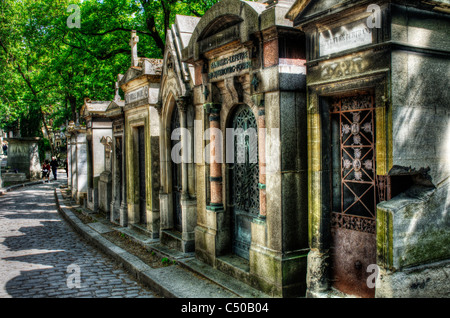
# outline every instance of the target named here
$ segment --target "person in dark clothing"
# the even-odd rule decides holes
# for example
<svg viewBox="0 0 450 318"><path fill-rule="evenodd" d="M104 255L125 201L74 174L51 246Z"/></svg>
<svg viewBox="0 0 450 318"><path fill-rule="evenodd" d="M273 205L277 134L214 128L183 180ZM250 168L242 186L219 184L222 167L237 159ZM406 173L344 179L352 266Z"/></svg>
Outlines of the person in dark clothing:
<svg viewBox="0 0 450 318"><path fill-rule="evenodd" d="M49 180L50 170L51 168L49 163L48 160L45 160L45 161L42 168L42 176L43 180L47 179L47 183Z"/></svg>
<svg viewBox="0 0 450 318"><path fill-rule="evenodd" d="M64 162L64 166L66 173L67 178L68 176L68 162L66 158Z"/></svg>
<svg viewBox="0 0 450 318"><path fill-rule="evenodd" d="M3 144L2 149L3 147L3 153L6 157L7 154L7 152L8 146L6 144Z"/></svg>
<svg viewBox="0 0 450 318"><path fill-rule="evenodd" d="M51 160L50 164L54 178L54 180L57 180L57 171L58 163L55 157L52 157L52 162Z"/></svg>

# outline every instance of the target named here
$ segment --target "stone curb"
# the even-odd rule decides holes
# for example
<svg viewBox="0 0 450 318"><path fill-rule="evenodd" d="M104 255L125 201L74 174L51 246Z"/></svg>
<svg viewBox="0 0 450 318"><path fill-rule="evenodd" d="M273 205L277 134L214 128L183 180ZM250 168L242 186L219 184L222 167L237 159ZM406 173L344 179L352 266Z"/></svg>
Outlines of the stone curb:
<svg viewBox="0 0 450 318"><path fill-rule="evenodd" d="M83 223L70 209L70 204L66 205L61 193L55 188L55 198L58 210L73 229L83 238L115 261L120 264L134 276L138 281L164 297L169 298L246 298L270 298L270 296L234 279L203 264L199 264L196 260L191 257L186 258L175 255L158 245L150 244L144 244L144 247L148 248L160 255L176 261L178 265L174 268L171 266L163 268L153 268L146 264L136 256L117 246L105 238L92 227ZM121 231L112 227L113 231ZM142 242L134 242L142 245ZM128 235L129 239L133 237Z"/></svg>
<svg viewBox="0 0 450 318"><path fill-rule="evenodd" d="M10 186L5 188L1 188L0 191L0 195L3 195L17 188L18 188L35 185L38 184L43 184L46 182L42 180L38 180L40 181L33 181L20 184Z"/></svg>
<svg viewBox="0 0 450 318"><path fill-rule="evenodd" d="M55 187L54 191L56 203L58 210L64 218L78 234L105 254L109 256L119 263L123 264L124 268L128 271L139 281L160 295L166 298L182 298L183 296L178 294L175 290L171 290L160 284L156 281L152 272L154 269L147 265L138 258L112 243L88 226L82 223L80 219L64 204L64 201Z"/></svg>

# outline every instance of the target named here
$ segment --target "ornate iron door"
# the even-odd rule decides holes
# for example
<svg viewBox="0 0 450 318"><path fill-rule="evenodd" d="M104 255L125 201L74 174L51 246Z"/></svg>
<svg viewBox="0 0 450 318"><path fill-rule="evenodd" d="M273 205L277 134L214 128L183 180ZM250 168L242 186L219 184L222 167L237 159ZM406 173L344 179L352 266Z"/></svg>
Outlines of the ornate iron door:
<svg viewBox="0 0 450 318"><path fill-rule="evenodd" d="M332 209L331 222L332 244L332 261L333 285L338 289L346 293L364 297L373 297L375 289L368 288L367 279L372 272L367 273L367 267L371 264L376 264L376 219L377 189L375 163L375 112L373 95L362 94L333 99L331 110L332 144Z"/></svg>
<svg viewBox="0 0 450 318"><path fill-rule="evenodd" d="M251 220L258 215L259 209L259 191L258 186L259 176L257 136L257 125L255 117L248 106L243 105L238 107L234 115L232 122L232 127L236 133L240 129L248 134L236 135L234 142L234 161L229 167L230 185L230 206L232 213L231 225L232 233L232 249L233 253L246 259L249 259L249 252L251 241ZM252 129L256 137L252 139L250 135L248 129ZM255 158L256 156L256 160L250 160Z"/></svg>
<svg viewBox="0 0 450 318"><path fill-rule="evenodd" d="M182 186L181 167L181 163L176 163L171 160L172 168L172 195L173 205L174 229L182 232L182 217L181 200ZM180 128L180 120L178 108L177 109L176 103L172 112L170 128L171 134L175 129ZM180 141L175 140L171 140L171 149L174 149L175 145Z"/></svg>
<svg viewBox="0 0 450 318"><path fill-rule="evenodd" d="M147 223L146 212L146 193L145 162L145 139L144 126L140 126L138 129L138 156L139 190L139 203L140 223L145 224Z"/></svg>

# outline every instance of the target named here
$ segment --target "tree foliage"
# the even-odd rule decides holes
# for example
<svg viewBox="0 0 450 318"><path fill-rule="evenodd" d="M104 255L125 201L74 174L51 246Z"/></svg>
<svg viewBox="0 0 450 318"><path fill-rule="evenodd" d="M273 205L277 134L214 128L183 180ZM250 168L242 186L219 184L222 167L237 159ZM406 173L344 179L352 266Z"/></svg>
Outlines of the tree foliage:
<svg viewBox="0 0 450 318"><path fill-rule="evenodd" d="M111 100L114 96L114 84L117 74L126 72L130 64L130 31L135 29L141 38L138 47L139 55L151 58L162 58L167 30L174 21L176 14L200 16L218 0L57 0L53 1L41 0L0 0L0 128L7 130L20 129L22 136L37 136L41 134L41 127L46 128L51 123L56 129L68 120L75 120L76 113L81 106L85 97L89 97L95 100ZM80 11L80 28L69 27L74 11L68 9L71 4L77 5Z"/></svg>

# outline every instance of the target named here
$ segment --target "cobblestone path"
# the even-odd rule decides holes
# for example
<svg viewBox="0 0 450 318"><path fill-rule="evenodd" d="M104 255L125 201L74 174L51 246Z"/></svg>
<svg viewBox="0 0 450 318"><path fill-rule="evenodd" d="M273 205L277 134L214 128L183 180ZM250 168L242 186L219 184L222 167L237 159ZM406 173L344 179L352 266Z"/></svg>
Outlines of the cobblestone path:
<svg viewBox="0 0 450 318"><path fill-rule="evenodd" d="M127 298L144 297L156 297L151 291L138 283L124 270L118 267L108 258L80 238L65 222L57 212L53 189L62 181L57 181L28 187L20 188L0 197L0 298L11 297L15 298L19 297L34 298L43 297L50 298L69 297L73 298L84 297L123 297ZM65 173L61 170L59 177Z"/></svg>

